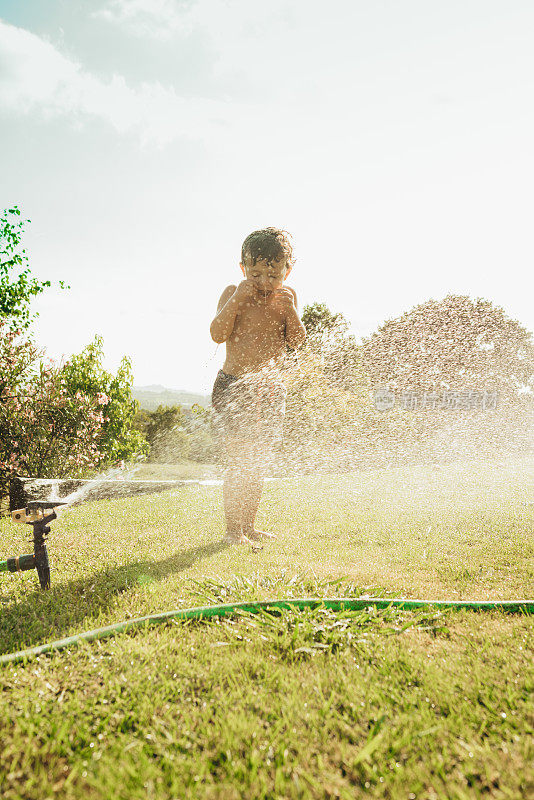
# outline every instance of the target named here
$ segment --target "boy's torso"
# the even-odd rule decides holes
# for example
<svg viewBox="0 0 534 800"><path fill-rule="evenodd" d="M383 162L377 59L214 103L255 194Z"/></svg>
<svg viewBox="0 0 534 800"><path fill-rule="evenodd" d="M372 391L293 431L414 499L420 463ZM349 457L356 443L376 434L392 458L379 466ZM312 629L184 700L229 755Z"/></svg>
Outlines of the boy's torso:
<svg viewBox="0 0 534 800"><path fill-rule="evenodd" d="M252 303L243 305L237 315L232 333L226 342L226 358L223 368L224 372L231 375L241 375L245 373L260 370L262 366L268 363L281 365L285 355L285 313L274 305L268 296L265 303Z"/></svg>

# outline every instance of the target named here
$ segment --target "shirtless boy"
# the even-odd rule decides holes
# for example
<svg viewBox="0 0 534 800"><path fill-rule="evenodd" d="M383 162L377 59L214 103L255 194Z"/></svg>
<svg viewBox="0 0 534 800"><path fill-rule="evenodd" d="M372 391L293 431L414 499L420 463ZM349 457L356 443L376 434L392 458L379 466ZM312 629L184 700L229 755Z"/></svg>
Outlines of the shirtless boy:
<svg viewBox="0 0 534 800"><path fill-rule="evenodd" d="M226 465L223 489L223 497L226 522L226 540L233 543L246 543L275 537L271 534L255 528L255 520L262 492L265 475L275 441L280 439L287 391L280 378L280 368L285 358L286 344L295 350L305 341L306 331L298 315L295 290L283 285L292 268L294 260L287 232L276 228L267 228L249 234L242 246L240 267L245 279L237 285L228 285L220 297L216 316L209 327L212 338L217 343L226 342L226 360L215 381L211 398L216 418L223 432Z"/></svg>

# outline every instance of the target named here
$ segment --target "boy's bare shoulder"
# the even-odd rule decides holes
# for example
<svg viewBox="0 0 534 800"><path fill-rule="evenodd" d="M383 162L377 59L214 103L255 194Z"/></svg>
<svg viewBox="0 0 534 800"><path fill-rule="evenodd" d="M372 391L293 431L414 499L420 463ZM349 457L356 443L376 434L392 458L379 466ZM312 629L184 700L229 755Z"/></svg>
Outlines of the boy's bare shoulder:
<svg viewBox="0 0 534 800"><path fill-rule="evenodd" d="M235 285L228 285L222 293L218 303L217 314L230 298L236 290L237 286Z"/></svg>
<svg viewBox="0 0 534 800"><path fill-rule="evenodd" d="M285 288L287 288L292 292L294 299L295 307L297 307L297 296L295 290L291 287L284 284Z"/></svg>

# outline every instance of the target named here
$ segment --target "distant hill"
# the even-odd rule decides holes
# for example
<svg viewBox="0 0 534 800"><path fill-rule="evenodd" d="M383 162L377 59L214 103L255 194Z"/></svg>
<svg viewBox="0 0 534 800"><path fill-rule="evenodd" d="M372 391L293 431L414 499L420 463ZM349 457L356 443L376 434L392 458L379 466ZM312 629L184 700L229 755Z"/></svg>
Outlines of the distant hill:
<svg viewBox="0 0 534 800"><path fill-rule="evenodd" d="M139 387L134 386L132 390L132 397L138 401L141 409L149 411L155 411L159 405L168 406L180 405L184 408L190 408L195 402L204 407L211 405L211 397L181 390L175 390L167 388L161 385L152 385Z"/></svg>

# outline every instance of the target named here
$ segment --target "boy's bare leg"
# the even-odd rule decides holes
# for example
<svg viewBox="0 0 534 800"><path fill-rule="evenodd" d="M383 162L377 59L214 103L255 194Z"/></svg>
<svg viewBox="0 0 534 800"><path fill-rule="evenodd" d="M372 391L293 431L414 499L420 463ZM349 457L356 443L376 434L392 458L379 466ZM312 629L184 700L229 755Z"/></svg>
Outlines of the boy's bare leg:
<svg viewBox="0 0 534 800"><path fill-rule="evenodd" d="M259 529L255 527L255 521L263 489L264 481L263 474L259 471L248 471L245 482L242 512L242 531L250 540L275 539L275 535Z"/></svg>
<svg viewBox="0 0 534 800"><path fill-rule="evenodd" d="M223 484L223 496L224 510L226 521L226 538L234 540L239 543L251 543L242 528L243 504L244 493L243 476L238 470L230 470L225 476Z"/></svg>
<svg viewBox="0 0 534 800"><path fill-rule="evenodd" d="M239 477L236 469L228 468L225 473L223 485L223 500L227 535L238 536L241 532L241 521L242 509L241 494L239 490Z"/></svg>
<svg viewBox="0 0 534 800"><path fill-rule="evenodd" d="M230 440L227 444L227 466L224 477L223 486L223 500L226 523L226 537L235 540L240 543L249 543L250 541L243 532L242 526L244 488L244 474L239 451Z"/></svg>

